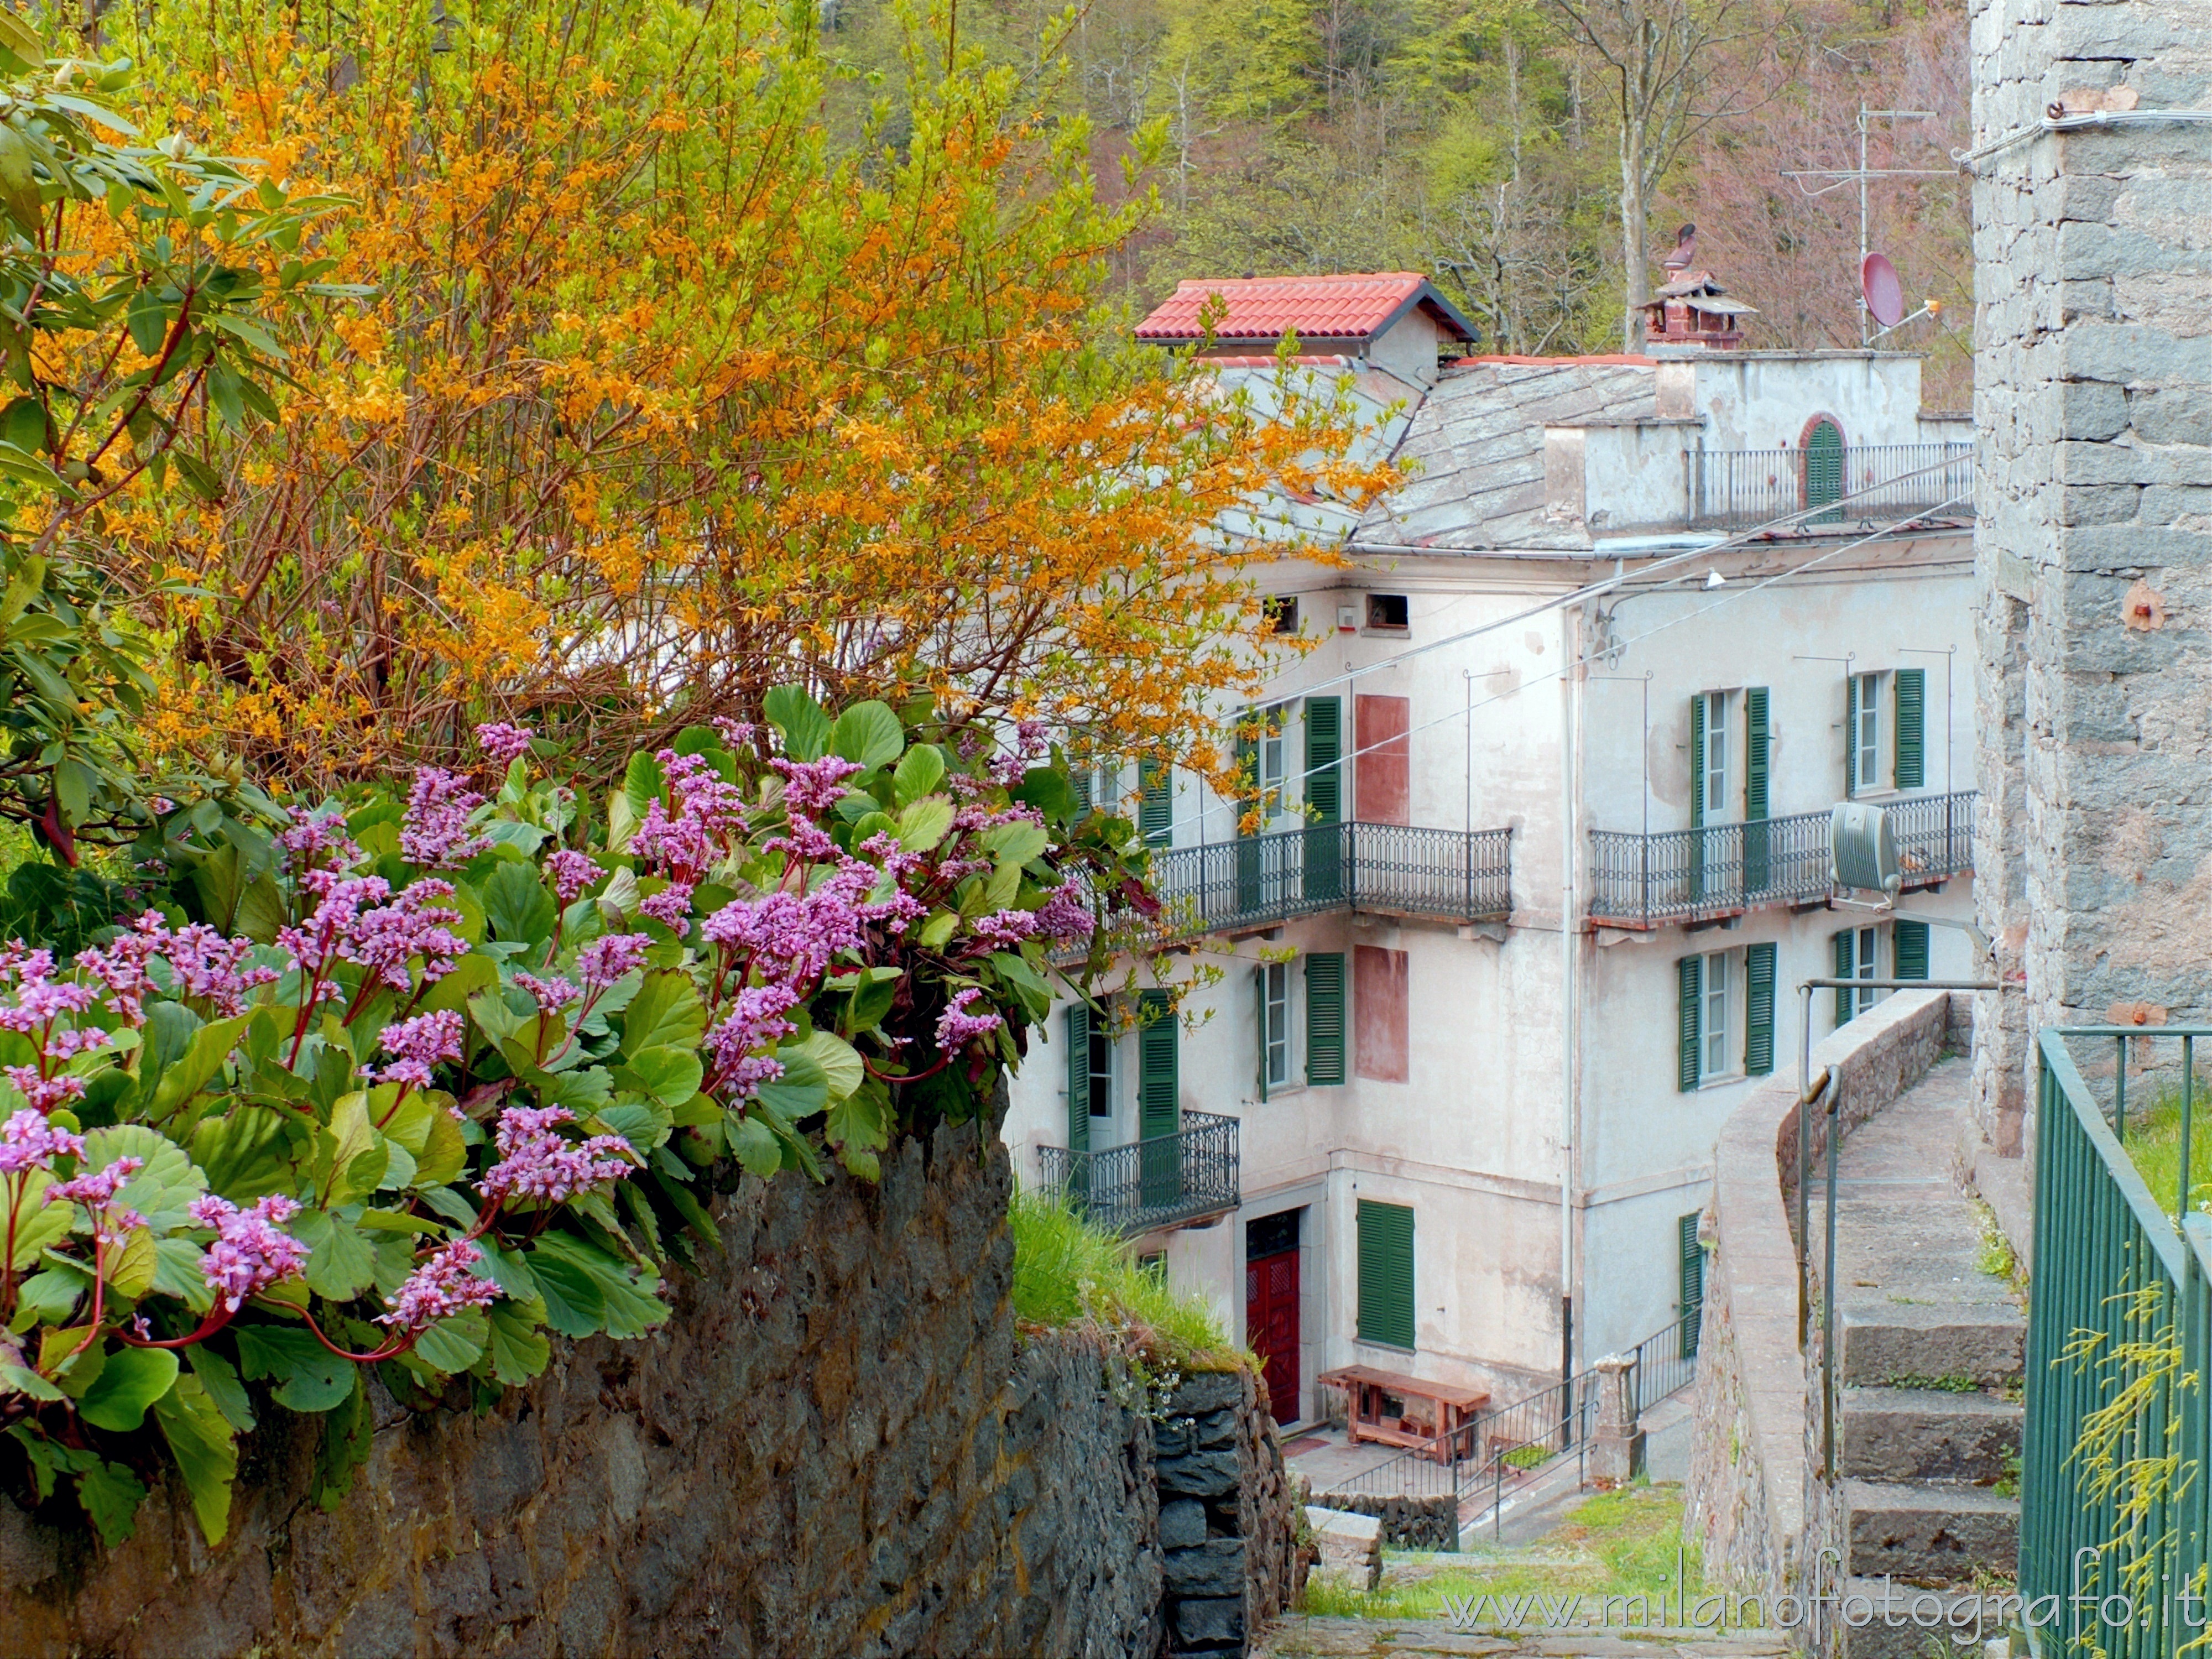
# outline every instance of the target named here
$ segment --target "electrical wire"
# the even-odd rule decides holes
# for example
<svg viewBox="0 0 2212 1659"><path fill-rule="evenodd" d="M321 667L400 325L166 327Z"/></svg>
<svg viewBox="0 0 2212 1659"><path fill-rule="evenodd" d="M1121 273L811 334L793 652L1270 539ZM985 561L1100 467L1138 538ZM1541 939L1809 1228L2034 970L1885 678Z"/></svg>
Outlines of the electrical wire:
<svg viewBox="0 0 2212 1659"><path fill-rule="evenodd" d="M1973 149L1952 151L1952 159L1962 169L1975 172L1982 162L2045 134L2113 126L2212 124L2212 110L2133 110L2087 112L2075 114L2047 113L2037 124L2021 128ZM2063 110L2063 105L2052 105L2051 112Z"/></svg>
<svg viewBox="0 0 2212 1659"><path fill-rule="evenodd" d="M1831 559L1887 537L1936 511L1963 503L1963 498L1955 496L1856 538L1826 548L1814 557L1749 585L1734 588L1712 602L1639 633L1613 641L1605 649L1532 676L1509 689L1369 744L1344 752L1333 760L1285 777L1304 784L1310 777L1367 753L1396 744L1418 732L1465 719L1472 725L1472 714L1571 673L1616 656L1626 649L1790 578L1802 575ZM1502 627L1576 600L1579 592L1495 625ZM1194 818L1182 821L1202 823L1206 815L1203 806ZM1456 638L1465 639L1487 630L1479 628Z"/></svg>

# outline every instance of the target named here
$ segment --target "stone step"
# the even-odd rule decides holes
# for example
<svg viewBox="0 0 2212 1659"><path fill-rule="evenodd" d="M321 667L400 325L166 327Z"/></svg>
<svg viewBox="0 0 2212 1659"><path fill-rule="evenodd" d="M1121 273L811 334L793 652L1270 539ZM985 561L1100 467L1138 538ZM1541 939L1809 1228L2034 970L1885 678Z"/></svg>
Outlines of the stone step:
<svg viewBox="0 0 2212 1659"><path fill-rule="evenodd" d="M1847 1387L1894 1387L1903 1379L1969 1379L1984 1387L2018 1380L2022 1373L2026 1322L2018 1308L2008 1304L1953 1304L1929 1305L1888 1304L1838 1310L1838 1382Z"/></svg>
<svg viewBox="0 0 2212 1659"><path fill-rule="evenodd" d="M1970 1583L1977 1568L2010 1577L2016 1573L2020 1510L2018 1498L2000 1497L1984 1487L1936 1482L1890 1482L1851 1479L1841 1482L1847 1571L1856 1577L1891 1577L1935 1584Z"/></svg>
<svg viewBox="0 0 2212 1659"><path fill-rule="evenodd" d="M1822 1609L1826 1629L1834 1630L1837 1659L1929 1659L1932 1640L1944 1654L1977 1659L1984 1641L2002 1635L2008 1607L1997 1604L1998 1593L1965 1586L1930 1589L1876 1577L1846 1579L1838 1604Z"/></svg>
<svg viewBox="0 0 2212 1659"><path fill-rule="evenodd" d="M2023 1407L1984 1393L1962 1393L1936 1389L1866 1387L1839 1389L1838 1425L1839 1472L1844 1476L1889 1481L1938 1480L1989 1483L2005 1474L2007 1460L2017 1455L2021 1443Z"/></svg>

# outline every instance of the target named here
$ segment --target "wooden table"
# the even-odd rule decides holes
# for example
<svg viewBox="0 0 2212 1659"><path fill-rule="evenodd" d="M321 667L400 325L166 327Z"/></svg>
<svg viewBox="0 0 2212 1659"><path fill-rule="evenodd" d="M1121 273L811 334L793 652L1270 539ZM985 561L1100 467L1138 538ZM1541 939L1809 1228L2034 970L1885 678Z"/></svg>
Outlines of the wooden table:
<svg viewBox="0 0 2212 1659"><path fill-rule="evenodd" d="M1419 1379L1363 1365L1352 1365L1322 1373L1317 1382L1345 1390L1349 1401L1347 1420L1349 1440L1353 1445L1364 1439L1404 1448L1427 1448L1438 1462L1449 1462L1453 1440L1445 1438L1471 1426L1474 1417L1489 1404L1490 1394L1481 1389ZM1472 1444L1462 1449L1462 1456L1474 1455ZM1415 1401L1425 1404L1426 1411L1414 1409Z"/></svg>

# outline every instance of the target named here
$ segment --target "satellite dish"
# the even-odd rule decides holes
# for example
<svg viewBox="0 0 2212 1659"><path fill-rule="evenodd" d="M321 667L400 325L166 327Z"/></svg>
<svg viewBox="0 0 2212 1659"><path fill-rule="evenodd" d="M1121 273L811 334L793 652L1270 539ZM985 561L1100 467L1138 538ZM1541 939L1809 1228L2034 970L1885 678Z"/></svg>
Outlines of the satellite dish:
<svg viewBox="0 0 2212 1659"><path fill-rule="evenodd" d="M1904 319L1905 310L1901 283L1893 265L1884 254L1869 253L1862 263L1862 291L1869 313L1883 328L1894 328Z"/></svg>

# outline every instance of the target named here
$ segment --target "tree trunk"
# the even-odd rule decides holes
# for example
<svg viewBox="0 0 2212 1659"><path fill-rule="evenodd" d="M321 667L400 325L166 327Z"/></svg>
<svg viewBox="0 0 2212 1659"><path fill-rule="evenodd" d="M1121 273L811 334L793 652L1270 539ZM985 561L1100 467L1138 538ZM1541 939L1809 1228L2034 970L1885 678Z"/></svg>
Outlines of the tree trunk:
<svg viewBox="0 0 2212 1659"><path fill-rule="evenodd" d="M1639 121L1631 118L1623 122L1620 149L1622 185L1620 198L1625 274L1624 349L1636 354L1644 343L1644 329L1640 306L1650 297L1647 246L1648 210L1645 192L1645 133Z"/></svg>

